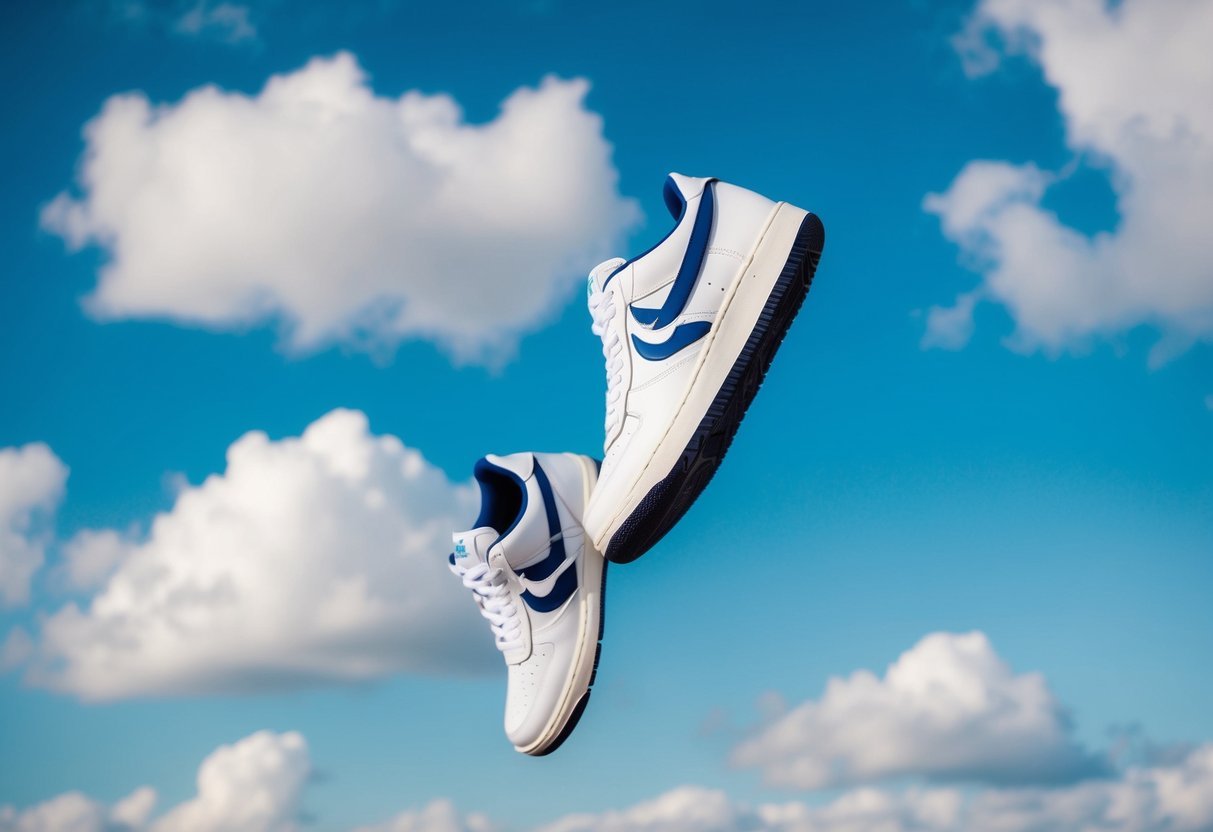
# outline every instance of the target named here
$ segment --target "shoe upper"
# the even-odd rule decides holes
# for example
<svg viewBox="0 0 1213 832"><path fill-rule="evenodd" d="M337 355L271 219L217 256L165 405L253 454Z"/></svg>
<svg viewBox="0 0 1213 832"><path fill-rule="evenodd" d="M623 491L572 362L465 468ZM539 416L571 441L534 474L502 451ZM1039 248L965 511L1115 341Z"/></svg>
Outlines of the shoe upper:
<svg viewBox="0 0 1213 832"><path fill-rule="evenodd" d="M482 614L488 620L509 672L504 728L510 740L520 749L537 741L559 705L571 673L579 644L583 641L582 622L584 560L588 557L602 557L588 545L580 520L596 478L596 462L574 454L519 453L506 456L488 455L477 463L473 472L481 492L481 512L471 529L453 534L454 549L449 559L451 569L471 592Z"/></svg>
<svg viewBox="0 0 1213 832"><path fill-rule="evenodd" d="M589 274L589 303L595 333L602 337L607 368L607 411L600 491L616 478L632 480L629 466L643 465L662 436L691 382L695 361L715 322L716 316L777 208L777 203L751 191L710 178L694 178L672 172L665 183L665 202L676 222L674 228L652 248L629 261L617 258L602 263ZM587 523L593 535L601 501L596 495Z"/></svg>

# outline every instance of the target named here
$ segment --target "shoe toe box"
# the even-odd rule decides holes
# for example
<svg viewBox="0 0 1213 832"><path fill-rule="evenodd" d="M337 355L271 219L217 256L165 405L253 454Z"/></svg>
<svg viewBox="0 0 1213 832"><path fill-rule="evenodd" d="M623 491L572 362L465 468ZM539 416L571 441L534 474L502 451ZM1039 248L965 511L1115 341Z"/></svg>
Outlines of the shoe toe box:
<svg viewBox="0 0 1213 832"><path fill-rule="evenodd" d="M569 658L549 643L535 644L529 659L510 665L504 723L506 735L516 748L532 754L542 749L533 747L547 736L558 734L558 726L553 724L564 704Z"/></svg>

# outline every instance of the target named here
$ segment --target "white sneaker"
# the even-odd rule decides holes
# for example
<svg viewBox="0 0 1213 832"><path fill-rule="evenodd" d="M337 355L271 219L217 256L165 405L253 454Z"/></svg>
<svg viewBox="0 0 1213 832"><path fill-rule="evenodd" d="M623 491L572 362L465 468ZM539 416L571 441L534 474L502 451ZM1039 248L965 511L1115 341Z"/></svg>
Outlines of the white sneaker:
<svg viewBox="0 0 1213 832"><path fill-rule="evenodd" d="M596 488L583 522L594 545L613 562L628 562L642 555L681 518L713 476L806 294L824 244L824 228L814 214L717 180L670 174L665 186L665 202L678 223L662 241L629 262L618 258L602 263L590 273L589 300L594 332L602 337L607 369L607 385L604 457Z"/></svg>
<svg viewBox="0 0 1213 832"><path fill-rule="evenodd" d="M519 751L536 756L552 752L567 738L583 714L596 673L602 633L606 562L585 535L580 519L597 479L597 462L574 454L521 453L505 456L488 455L476 464L473 473L481 489L481 511L471 530L455 533L450 568L472 592L483 616L487 619L509 670L504 724L506 735Z"/></svg>

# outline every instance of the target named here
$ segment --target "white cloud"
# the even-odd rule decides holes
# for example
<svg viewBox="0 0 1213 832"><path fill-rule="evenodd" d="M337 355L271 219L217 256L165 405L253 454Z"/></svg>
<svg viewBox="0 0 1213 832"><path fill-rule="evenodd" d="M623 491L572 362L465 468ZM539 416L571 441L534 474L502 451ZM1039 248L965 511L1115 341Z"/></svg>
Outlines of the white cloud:
<svg viewBox="0 0 1213 832"><path fill-rule="evenodd" d="M1213 745L1203 745L1171 764L1129 769L1113 779L1091 781L1059 788L996 788L973 791L949 787L913 788L897 791L866 787L850 790L826 802L811 804L798 801L752 805L734 801L723 791L685 785L626 809L569 815L539 828L538 832L822 832L1085 832L1206 832L1213 827ZM443 822L431 828L456 832L481 828L471 825L443 800L429 807ZM414 826L367 828L400 832L431 827Z"/></svg>
<svg viewBox="0 0 1213 832"><path fill-rule="evenodd" d="M206 830L240 830L244 832L284 832L295 829L303 788L311 772L311 764L306 741L300 734L293 732L281 734L261 731L229 746L220 747L203 761L197 776L197 796L177 807L151 825L152 832L202 832Z"/></svg>
<svg viewBox="0 0 1213 832"><path fill-rule="evenodd" d="M33 443L18 447L0 448L0 607L21 605L28 601L31 580L44 563L46 546L49 541L49 516L58 505L63 495L68 469L44 443Z"/></svg>
<svg viewBox="0 0 1213 832"><path fill-rule="evenodd" d="M974 326L973 319L973 311L981 298L979 292L974 291L959 295L953 305L948 307L933 306L928 310L926 330L922 339L922 347L927 348L935 347L940 349L955 350L963 348L970 340Z"/></svg>
<svg viewBox="0 0 1213 832"><path fill-rule="evenodd" d="M151 818L157 799L154 789L144 786L110 807L76 792L69 792L20 812L12 806L0 806L0 832L289 832L297 829L302 793L312 770L305 738L294 732L278 734L263 730L228 746L222 746L204 760L197 774L197 795L152 822Z"/></svg>
<svg viewBox="0 0 1213 832"><path fill-rule="evenodd" d="M941 217L944 233L977 263L984 276L981 297L1004 305L1015 320L1012 348L1056 352L1144 324L1158 328L1163 338L1151 359L1157 363L1196 341L1213 339L1213 245L1205 227L1213 207L1213 117L1213 63L1208 60L1208 44L1213 35L1213 3L1208 0L1127 0L1114 4L1099 0L982 0L958 44L970 72L988 71L998 62L994 44L1003 51L1028 53L1041 67L1046 81L1058 91L1068 146L1109 171L1121 219L1115 231L1087 236L1041 207L1041 199L1055 178L1031 166L992 161L970 161L945 193L928 195L923 207ZM966 331L955 319L971 316L971 302L929 317L927 345L954 346Z"/></svg>
<svg viewBox="0 0 1213 832"><path fill-rule="evenodd" d="M42 222L75 249L95 243L110 255L85 306L97 319L158 318L215 329L235 330L277 319L288 350L309 351L336 342L377 349L406 338L433 338L461 359L500 362L522 332L535 328L575 291L588 264L605 255L639 213L633 201L621 198L600 117L583 106L588 83L547 78L536 88L519 88L505 100L495 120L469 125L452 97L411 91L396 98L375 95L353 56L343 53L271 79L254 97L204 86L175 104L152 105L141 92L114 96L85 128L87 147L79 172L80 198L62 192L43 211Z"/></svg>
<svg viewBox="0 0 1213 832"><path fill-rule="evenodd" d="M24 665L33 653L34 647L33 642L26 630L19 626L15 626L8 632L0 646L0 672L6 672Z"/></svg>
<svg viewBox="0 0 1213 832"><path fill-rule="evenodd" d="M960 828L1007 830L1013 832L1067 832L1080 829L1107 832L1205 832L1213 828L1213 745L1207 744L1194 749L1176 764L1129 769L1119 779L1091 781L1063 789L994 790L980 794L968 808L968 824Z"/></svg>
<svg viewBox="0 0 1213 832"><path fill-rule="evenodd" d="M491 641L463 590L445 569L450 531L473 516L475 499L470 486L455 486L419 454L392 437L371 435L364 414L339 409L314 422L300 437L275 441L258 432L247 433L228 449L227 470L179 493L171 510L156 517L143 539L126 543L115 572L83 608L72 602L41 621L26 680L93 700L148 695L255 691L321 682L370 680L398 671L441 672L493 668Z"/></svg>
<svg viewBox="0 0 1213 832"><path fill-rule="evenodd" d="M258 42L258 31L254 18L253 4L211 0L95 0L86 6L90 11L100 12L102 17L135 27L156 32L166 32L180 37L210 40L230 45L250 45Z"/></svg>
<svg viewBox="0 0 1213 832"><path fill-rule="evenodd" d="M1014 674L981 632L962 634L937 633L928 635L889 666L883 678L862 669L845 678L831 678L820 700L808 700L763 726L734 750L733 761L738 766L760 768L769 784L814 789L903 776L1002 783L1063 781L1099 772L1102 767L1073 741L1067 715L1039 673Z"/></svg>
<svg viewBox="0 0 1213 832"><path fill-rule="evenodd" d="M1203 744L1167 762L1127 769L1114 777L1055 788L988 788L974 791L950 787L910 788L898 791L866 787L853 789L821 803L792 802L751 805L735 801L722 791L685 785L633 806L608 812L572 814L537 828L536 832L881 832L1207 832L1213 828L1213 744ZM210 754L199 768L196 796L153 820L156 792L144 786L110 808L74 791L25 810L0 805L0 832L284 832L295 830L312 767L306 741L300 734L262 731ZM449 800L436 800L421 809L403 812L385 823L360 828L358 832L494 832L504 827L482 814L461 814Z"/></svg>
<svg viewBox="0 0 1213 832"><path fill-rule="evenodd" d="M133 829L139 829L145 826L155 807L157 800L157 795L154 789L146 786L137 789L129 795L111 807L108 814L111 825Z"/></svg>
<svg viewBox="0 0 1213 832"><path fill-rule="evenodd" d="M1213 828L1213 745L1203 745L1172 764L1130 769L1114 779L1091 781L1060 788L984 789L974 793L955 788L914 788L896 791L865 787L852 790L819 805L796 802L750 806L732 801L724 792L686 786L630 808L598 814L571 815L541 828L541 832L844 832L1114 832L1207 832Z"/></svg>
<svg viewBox="0 0 1213 832"><path fill-rule="evenodd" d="M136 547L132 540L112 529L86 529L76 534L62 546L61 555L64 561L61 570L62 577L68 588L74 590L93 590L102 586L122 562Z"/></svg>
<svg viewBox="0 0 1213 832"><path fill-rule="evenodd" d="M142 828L141 824L132 826L130 820L142 821L133 810L139 808L140 801L144 801L151 790L141 789L118 803L112 809L78 792L68 792L20 812L9 806L0 807L0 832L125 832ZM154 804L154 791L151 795Z"/></svg>
<svg viewBox="0 0 1213 832"><path fill-rule="evenodd" d="M211 37L226 43L233 44L255 41L257 37L257 30L251 19L250 10L248 6L227 2L212 3L207 0L200 0L179 17L173 27L177 32L185 35Z"/></svg>
<svg viewBox="0 0 1213 832"><path fill-rule="evenodd" d="M609 811L601 814L583 813L567 816L540 828L541 832L629 832L634 829L649 832L724 832L731 830L762 828L755 823L758 815L742 805L734 804L724 792L691 786L684 786L626 809Z"/></svg>
<svg viewBox="0 0 1213 832"><path fill-rule="evenodd" d="M477 813L465 815L460 813L449 800L439 799L418 810L409 810L401 813L384 823L357 828L356 832L494 832L500 828L485 816Z"/></svg>

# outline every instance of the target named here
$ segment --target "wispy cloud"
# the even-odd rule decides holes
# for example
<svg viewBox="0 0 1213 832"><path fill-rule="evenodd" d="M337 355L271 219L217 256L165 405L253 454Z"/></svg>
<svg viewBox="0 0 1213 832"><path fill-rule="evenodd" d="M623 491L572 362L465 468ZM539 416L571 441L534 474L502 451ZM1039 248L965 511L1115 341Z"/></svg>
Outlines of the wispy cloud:
<svg viewBox="0 0 1213 832"><path fill-rule="evenodd" d="M124 25L142 28L156 32L164 32L181 37L207 40L223 44L248 46L260 43L258 26L256 22L259 3L242 3L225 0L104 0L100 5L101 13Z"/></svg>
<svg viewBox="0 0 1213 832"><path fill-rule="evenodd" d="M31 581L44 563L46 547L50 540L48 521L63 495L68 469L49 447L42 443L33 443L20 447L0 448L0 607L21 605L29 601Z"/></svg>
<svg viewBox="0 0 1213 832"><path fill-rule="evenodd" d="M226 43L235 44L256 41L258 36L257 28L252 21L250 7L227 2L212 3L207 0L202 0L186 11L175 21L174 28L178 33L194 36L211 37Z"/></svg>

